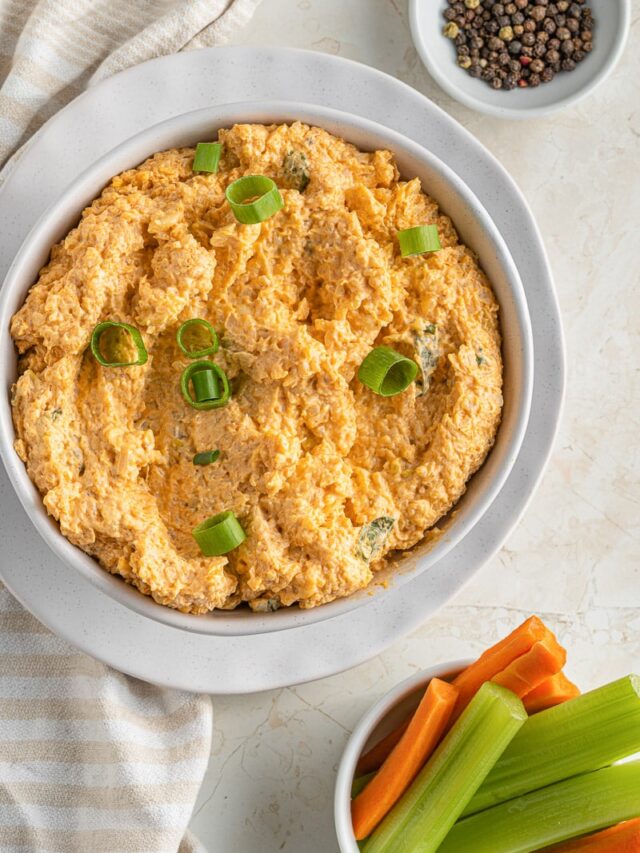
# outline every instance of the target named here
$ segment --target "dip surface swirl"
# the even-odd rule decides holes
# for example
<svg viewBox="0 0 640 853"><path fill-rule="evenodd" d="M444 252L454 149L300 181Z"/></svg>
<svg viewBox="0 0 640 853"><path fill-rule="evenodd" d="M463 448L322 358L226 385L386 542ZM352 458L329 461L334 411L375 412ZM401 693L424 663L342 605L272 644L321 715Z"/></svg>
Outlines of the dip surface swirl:
<svg viewBox="0 0 640 853"><path fill-rule="evenodd" d="M17 450L63 536L160 603L197 614L246 602L258 611L289 605L315 607L368 585L391 551L411 548L453 507L494 443L502 408L502 369L497 301L472 252L460 243L452 224L416 180L402 181L389 151L363 152L323 130L297 123L290 126L237 125L218 134L224 149L217 174L193 173L194 149L171 149L114 178L52 254L10 326L21 359L12 401ZM231 379L232 399L224 408L198 412L184 403L179 378L188 362L176 343L176 331L186 319L205 318L220 334L221 348L213 359ZM398 396L380 397L356 379L358 368L372 347L389 346L421 365L420 379ZM236 221L224 195L227 185L246 173L270 176L279 187L285 207L265 222L245 226ZM143 366L103 368L87 349L95 325L112 319L139 328L150 356ZM203 519L229 509L234 510L248 537L237 549L222 557L203 557L191 533ZM396 232L421 224L437 224L442 250L403 259ZM220 449L215 464L194 465L194 453Z"/></svg>

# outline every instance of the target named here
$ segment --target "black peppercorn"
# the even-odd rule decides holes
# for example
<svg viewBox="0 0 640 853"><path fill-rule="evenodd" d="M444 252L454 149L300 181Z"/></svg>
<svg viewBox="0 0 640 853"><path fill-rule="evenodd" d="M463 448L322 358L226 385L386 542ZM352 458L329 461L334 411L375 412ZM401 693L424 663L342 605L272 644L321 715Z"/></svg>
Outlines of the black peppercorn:
<svg viewBox="0 0 640 853"><path fill-rule="evenodd" d="M552 68L546 67L541 74L541 78L542 82L550 82L554 78L555 74Z"/></svg>
<svg viewBox="0 0 640 853"><path fill-rule="evenodd" d="M551 35L556 32L556 25L554 21L550 18L546 18L543 23L543 31Z"/></svg>
<svg viewBox="0 0 640 853"><path fill-rule="evenodd" d="M496 76L491 80L491 84L494 89L501 89L502 87L502 80L498 77Z"/></svg>
<svg viewBox="0 0 640 853"><path fill-rule="evenodd" d="M567 71L573 71L576 67L576 62L572 59L568 57L562 60L561 66L562 70Z"/></svg>
<svg viewBox="0 0 640 853"><path fill-rule="evenodd" d="M532 33L524 33L521 39L523 45L530 47L534 45L536 40L535 39L535 35Z"/></svg>
<svg viewBox="0 0 640 853"><path fill-rule="evenodd" d="M517 40L514 40L509 43L508 50L510 54L516 56L520 54L523 46L521 42Z"/></svg>
<svg viewBox="0 0 640 853"><path fill-rule="evenodd" d="M529 86L532 87L536 87L540 85L541 80L540 75L536 74L531 74L528 79Z"/></svg>
<svg viewBox="0 0 640 853"><path fill-rule="evenodd" d="M574 51L574 42L570 39L563 42L561 46L560 50L563 55L567 56L571 55Z"/></svg>

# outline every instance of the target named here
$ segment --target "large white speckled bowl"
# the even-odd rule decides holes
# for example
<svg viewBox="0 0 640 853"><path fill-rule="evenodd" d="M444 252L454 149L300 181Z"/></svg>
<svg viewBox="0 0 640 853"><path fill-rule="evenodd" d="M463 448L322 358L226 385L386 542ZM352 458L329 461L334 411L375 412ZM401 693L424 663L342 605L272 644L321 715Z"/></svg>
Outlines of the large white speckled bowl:
<svg viewBox="0 0 640 853"><path fill-rule="evenodd" d="M397 587L425 571L438 573L438 561L468 533L494 500L507 477L518 454L528 420L533 380L532 338L526 299L518 273L505 243L481 203L457 175L440 160L414 142L389 129L364 118L323 107L285 101L235 104L208 108L177 116L132 137L97 161L74 182L35 225L16 256L0 291L0 356L5 393L0 396L0 454L16 493L33 523L55 554L98 586L105 593L136 612L179 629L219 635L246 635L286 629L328 619L389 593L380 582L351 596L309 611L294 607L267 614L256 614L244 608L231 612L222 611L202 616L184 614L160 605L101 568L96 561L67 541L44 509L42 499L13 448L15 436L9 400L9 389L16 377L16 352L9 334L9 323L49 255L50 248L75 226L81 213L115 174L138 164L154 152L211 138L218 129L239 122L273 123L299 120L326 128L366 151L386 147L394 152L403 177L419 176L425 189L452 219L463 241L475 251L493 286L500 305L504 366L504 412L496 443L482 469L471 479L467 492L441 526L443 534L430 544L424 543L401 555L377 578Z"/></svg>

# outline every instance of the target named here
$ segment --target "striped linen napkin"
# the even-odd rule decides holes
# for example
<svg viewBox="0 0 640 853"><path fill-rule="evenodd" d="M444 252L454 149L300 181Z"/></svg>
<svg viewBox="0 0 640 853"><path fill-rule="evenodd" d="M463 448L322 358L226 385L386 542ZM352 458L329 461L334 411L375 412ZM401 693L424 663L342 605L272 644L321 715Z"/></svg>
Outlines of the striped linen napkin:
<svg viewBox="0 0 640 853"><path fill-rule="evenodd" d="M5 853L195 853L205 848L185 830L208 762L213 714L209 697L154 687L117 672L79 652L49 632L0 586L0 852ZM0 166L54 113L93 82L147 59L176 51L220 44L249 19L260 0L0 0Z"/></svg>

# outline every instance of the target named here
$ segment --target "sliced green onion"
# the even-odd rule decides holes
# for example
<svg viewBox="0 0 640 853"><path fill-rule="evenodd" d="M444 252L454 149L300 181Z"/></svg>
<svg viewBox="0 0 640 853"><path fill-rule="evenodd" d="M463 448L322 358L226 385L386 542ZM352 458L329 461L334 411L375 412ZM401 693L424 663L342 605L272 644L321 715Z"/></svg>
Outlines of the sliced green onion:
<svg viewBox="0 0 640 853"><path fill-rule="evenodd" d="M202 142L197 144L196 150L193 162L192 169L194 171L213 173L217 173L222 149L222 144L217 142L213 143Z"/></svg>
<svg viewBox="0 0 640 853"><path fill-rule="evenodd" d="M147 362L148 356L141 334L136 328L126 323L106 321L98 324L94 329L90 341L90 350L98 362L104 367L124 367L143 364ZM135 348L137 355L135 359L130 358L131 343Z"/></svg>
<svg viewBox="0 0 640 853"><path fill-rule="evenodd" d="M380 346L374 348L364 359L358 371L358 378L362 383L381 396L393 396L402 392L414 381L418 373L418 365L412 360L404 356L400 353L386 346Z"/></svg>
<svg viewBox="0 0 640 853"><path fill-rule="evenodd" d="M183 371L180 382L182 394L186 402L194 408L204 410L219 408L226 405L230 398L230 388L228 379L224 371L212 362L204 360L192 363ZM201 373L211 374L207 377L199 377ZM193 385L193 394L192 396L190 385ZM217 396L213 396L212 392L216 392ZM198 399L199 394L202 399Z"/></svg>
<svg viewBox="0 0 640 853"><path fill-rule="evenodd" d="M421 225L397 232L400 249L402 257L437 251L442 249L436 225Z"/></svg>
<svg viewBox="0 0 640 853"><path fill-rule="evenodd" d="M640 677L630 675L534 715L529 718L489 774L465 810L465 816L566 778L598 769L640 751Z"/></svg>
<svg viewBox="0 0 640 853"><path fill-rule="evenodd" d="M463 819L454 826L438 849L438 853L514 853L529 853L559 842L598 830L640 816L640 760L609 767L561 781Z"/></svg>
<svg viewBox="0 0 640 853"><path fill-rule="evenodd" d="M201 452L194 455L193 460L193 464L201 466L205 466L210 464L214 462L220 457L220 452L217 448L216 450L210 451Z"/></svg>
<svg viewBox="0 0 640 853"><path fill-rule="evenodd" d="M220 395L219 383L218 378L212 369L196 371L191 378L195 398L198 403L206 402L219 399Z"/></svg>
<svg viewBox="0 0 640 853"><path fill-rule="evenodd" d="M435 853L441 843L491 768L527 717L523 704L512 692L486 681L481 687L407 791L374 831L364 846L365 853L391 853L395 851L419 851L423 853ZM459 850L475 851L475 847L471 844Z"/></svg>
<svg viewBox="0 0 640 853"><path fill-rule="evenodd" d="M206 556L218 556L226 554L237 547L246 539L246 535L233 511L225 511L204 521L193 529L192 533L202 552Z"/></svg>
<svg viewBox="0 0 640 853"><path fill-rule="evenodd" d="M178 345L183 353L189 358L193 359L216 353L219 347L219 342L217 334L209 322L200 318L192 318L183 323L177 331L176 337Z"/></svg>
<svg viewBox="0 0 640 853"><path fill-rule="evenodd" d="M257 175L249 175L240 178L229 185L226 190L226 197L237 220L244 224L255 224L266 220L283 207L283 201L277 186L273 180L265 176Z"/></svg>

